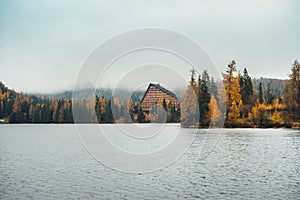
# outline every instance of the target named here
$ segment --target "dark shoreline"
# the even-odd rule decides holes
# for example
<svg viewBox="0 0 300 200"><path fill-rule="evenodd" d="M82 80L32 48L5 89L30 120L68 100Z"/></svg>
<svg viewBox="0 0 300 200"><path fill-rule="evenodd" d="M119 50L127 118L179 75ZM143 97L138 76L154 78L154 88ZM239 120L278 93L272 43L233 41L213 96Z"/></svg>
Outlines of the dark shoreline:
<svg viewBox="0 0 300 200"><path fill-rule="evenodd" d="M300 126L239 126L232 127L230 126L226 126L226 125L222 127L218 126L209 126L189 127L184 127L180 126L180 123L163 123L168 125L173 124L178 124L181 128L192 129L296 129L300 129ZM0 123L0 127L2 125L104 125L123 124L130 124L134 125L135 124L151 124L149 123ZM159 123L151 123L154 124L161 124Z"/></svg>

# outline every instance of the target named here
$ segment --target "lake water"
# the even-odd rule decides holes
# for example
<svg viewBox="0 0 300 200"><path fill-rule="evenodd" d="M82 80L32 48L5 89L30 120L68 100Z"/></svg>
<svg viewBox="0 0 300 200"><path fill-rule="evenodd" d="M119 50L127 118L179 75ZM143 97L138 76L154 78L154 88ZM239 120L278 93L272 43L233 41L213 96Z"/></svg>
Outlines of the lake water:
<svg viewBox="0 0 300 200"><path fill-rule="evenodd" d="M203 158L199 154L205 134L202 130L198 131L192 144L182 156L172 164L156 171L147 173L127 173L112 169L104 165L93 157L82 144L73 125L0 125L0 199L68 199L72 198L95 199L210 199L300 199L300 131L284 129L224 129L219 136L217 141L212 147L212 151ZM168 125L171 130L179 129L178 124ZM182 129L184 133L190 131L189 129ZM116 125L110 125L112 129Z"/></svg>

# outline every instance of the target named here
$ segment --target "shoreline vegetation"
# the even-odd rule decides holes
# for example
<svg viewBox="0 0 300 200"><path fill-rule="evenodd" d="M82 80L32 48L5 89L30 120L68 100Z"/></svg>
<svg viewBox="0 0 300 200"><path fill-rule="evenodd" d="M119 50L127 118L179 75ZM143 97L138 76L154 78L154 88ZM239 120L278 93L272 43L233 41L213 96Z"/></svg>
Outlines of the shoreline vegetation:
<svg viewBox="0 0 300 200"><path fill-rule="evenodd" d="M157 104L151 112L144 112L141 108L140 102L136 100L138 98L126 97L120 98L103 96L97 94L94 98L84 99L76 99L63 97L59 98L39 97L34 95L19 93L7 88L1 81L0 84L0 123L11 123L9 124L22 123L45 124L74 123L72 108L75 106L89 114L76 121L76 122L85 123L147 123L151 122L162 123L180 123L181 127L188 128L192 127L201 128L213 127L236 128L300 128L300 64L296 59L293 64L289 75L288 80L284 81L284 85L280 89L284 92L278 92L278 88L274 88L276 81L266 84L262 81L257 84L249 75L245 67L242 72L238 71L236 62L233 60L228 65L226 69L222 74L223 79L221 83L215 81L214 77L210 77L208 71L198 72L192 68L189 84L180 98L180 107L176 107L167 99L159 98L156 103Z"/></svg>

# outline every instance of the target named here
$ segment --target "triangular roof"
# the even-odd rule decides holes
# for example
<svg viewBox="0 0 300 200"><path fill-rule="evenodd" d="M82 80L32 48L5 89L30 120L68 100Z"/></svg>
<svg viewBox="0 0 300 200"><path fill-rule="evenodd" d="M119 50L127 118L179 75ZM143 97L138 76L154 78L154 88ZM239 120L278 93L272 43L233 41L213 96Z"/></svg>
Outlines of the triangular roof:
<svg viewBox="0 0 300 200"><path fill-rule="evenodd" d="M151 86L153 86L157 88L159 90L175 98L176 99L177 99L176 95L172 92L165 88L161 86L159 85L161 84L150 83L141 101L142 103L144 99L147 93L147 92Z"/></svg>

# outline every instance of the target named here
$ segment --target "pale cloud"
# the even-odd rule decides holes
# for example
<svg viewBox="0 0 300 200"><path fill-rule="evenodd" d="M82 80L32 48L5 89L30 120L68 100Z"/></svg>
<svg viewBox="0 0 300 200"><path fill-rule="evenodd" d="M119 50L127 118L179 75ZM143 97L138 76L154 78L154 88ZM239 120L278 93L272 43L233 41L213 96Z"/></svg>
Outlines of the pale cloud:
<svg viewBox="0 0 300 200"><path fill-rule="evenodd" d="M0 79L12 87L18 90L33 92L51 92L66 89L71 89L81 64L93 48L113 35L135 28L153 26L177 30L193 38L205 48L218 67L221 72L231 59L236 59L240 67L247 67L250 74L257 77L261 76L285 78L294 59L299 59L300 48L298 44L300 31L297 25L299 17L299 3L294 0L262 0L242 1L238 0L186 1L141 1L137 0L131 1L73 1L29 1L1 0L0 5Z"/></svg>

